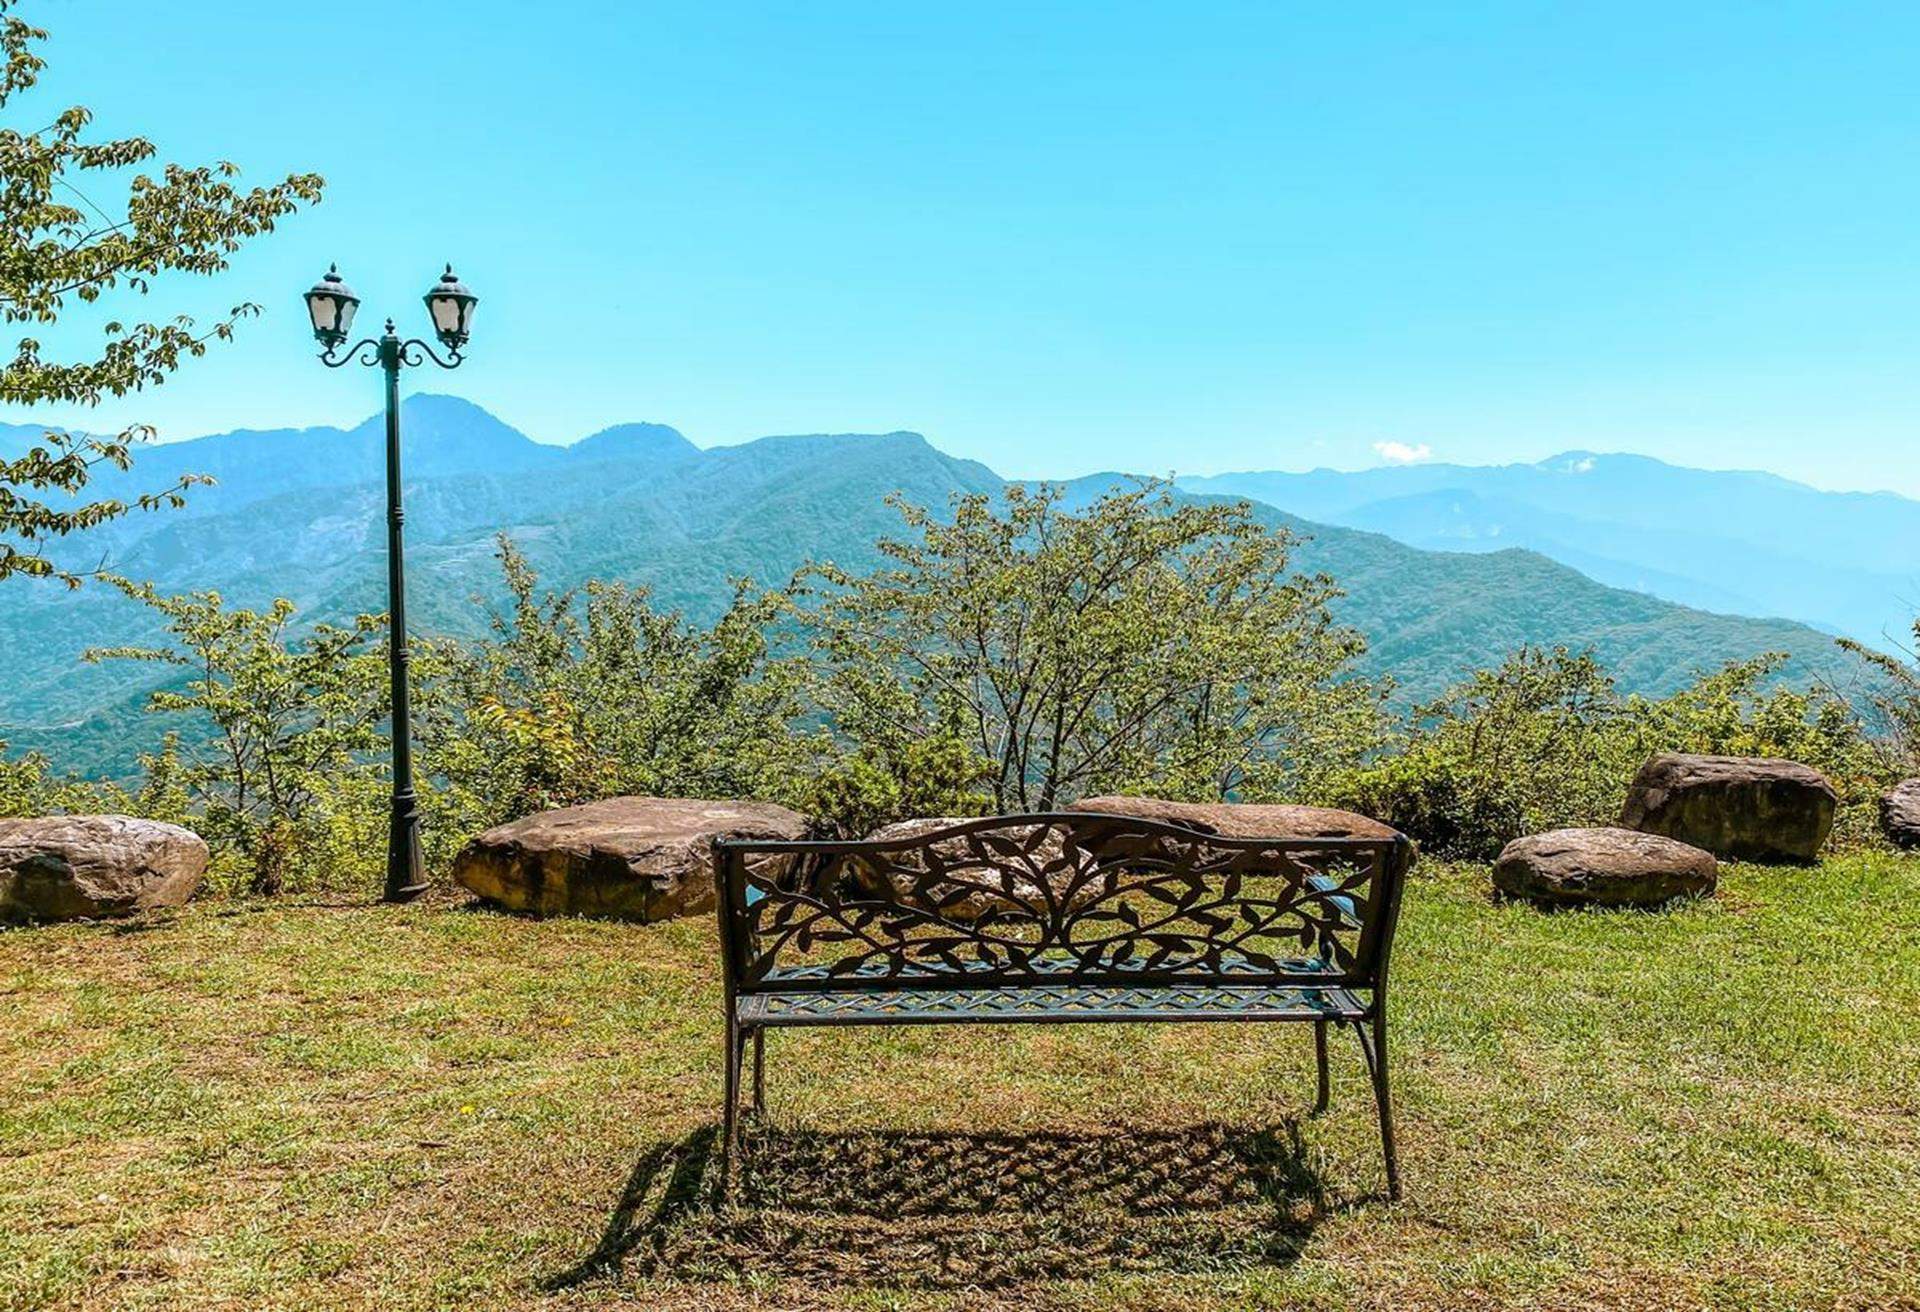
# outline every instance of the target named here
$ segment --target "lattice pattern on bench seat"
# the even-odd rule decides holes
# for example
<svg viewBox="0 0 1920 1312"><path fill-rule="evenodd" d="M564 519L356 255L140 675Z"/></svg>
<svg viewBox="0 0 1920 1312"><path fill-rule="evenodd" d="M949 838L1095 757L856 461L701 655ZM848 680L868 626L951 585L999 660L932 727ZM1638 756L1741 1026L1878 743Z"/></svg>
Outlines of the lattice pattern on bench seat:
<svg viewBox="0 0 1920 1312"><path fill-rule="evenodd" d="M1164 985L1160 986L1023 984L1015 987L993 988L778 992L747 995L737 999L743 1024L771 1026L965 1022L1017 1023L1023 1021L1192 1021L1321 1020L1366 1016L1367 1004L1347 989L1246 985Z"/></svg>

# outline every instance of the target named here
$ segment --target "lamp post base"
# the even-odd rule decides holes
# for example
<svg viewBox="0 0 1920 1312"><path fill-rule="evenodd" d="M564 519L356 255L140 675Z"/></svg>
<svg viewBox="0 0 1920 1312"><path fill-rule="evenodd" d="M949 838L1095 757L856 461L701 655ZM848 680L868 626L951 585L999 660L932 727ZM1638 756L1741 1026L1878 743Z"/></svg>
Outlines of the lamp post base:
<svg viewBox="0 0 1920 1312"><path fill-rule="evenodd" d="M417 798L412 792L394 795L391 805L387 873L383 897L388 903L404 903L416 899L428 889L419 840L419 816Z"/></svg>

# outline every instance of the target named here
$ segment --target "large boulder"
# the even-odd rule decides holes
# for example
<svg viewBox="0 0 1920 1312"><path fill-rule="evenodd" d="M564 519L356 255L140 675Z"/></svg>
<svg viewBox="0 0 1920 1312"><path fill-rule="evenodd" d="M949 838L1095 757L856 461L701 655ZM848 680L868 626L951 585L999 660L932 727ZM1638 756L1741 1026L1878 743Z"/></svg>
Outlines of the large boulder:
<svg viewBox="0 0 1920 1312"><path fill-rule="evenodd" d="M804 839L809 824L802 815L774 803L621 797L529 816L494 827L469 842L455 858L454 880L481 897L510 909L544 915L586 915L647 922L712 911L716 900L711 845L715 838Z"/></svg>
<svg viewBox="0 0 1920 1312"><path fill-rule="evenodd" d="M1717 862L1711 853L1670 838L1621 828L1579 828L1558 830L1519 838L1507 844L1495 863L1492 882L1500 892L1547 906L1655 906L1679 897L1711 893L1717 884Z"/></svg>
<svg viewBox="0 0 1920 1312"><path fill-rule="evenodd" d="M1880 821L1883 832L1890 841L1903 848L1920 847L1920 778L1902 781L1883 796L1880 805Z"/></svg>
<svg viewBox="0 0 1920 1312"><path fill-rule="evenodd" d="M1082 799L1073 806L1074 811L1107 814L1174 824L1205 833L1237 838L1355 838L1379 841L1401 838L1399 831L1375 819L1351 811L1290 804L1188 803L1150 797L1101 795ZM1411 866L1415 850L1410 844L1404 848L1407 866Z"/></svg>
<svg viewBox="0 0 1920 1312"><path fill-rule="evenodd" d="M0 820L0 922L51 921L120 916L183 905L202 884L208 863L208 846L199 836L179 826L120 815L75 815Z"/></svg>
<svg viewBox="0 0 1920 1312"><path fill-rule="evenodd" d="M1802 863L1813 862L1831 830L1838 798L1833 786L1817 770L1797 762L1776 759L1664 753L1648 760L1633 780L1621 816L1621 826L1680 840L1711 852L1722 859Z"/></svg>

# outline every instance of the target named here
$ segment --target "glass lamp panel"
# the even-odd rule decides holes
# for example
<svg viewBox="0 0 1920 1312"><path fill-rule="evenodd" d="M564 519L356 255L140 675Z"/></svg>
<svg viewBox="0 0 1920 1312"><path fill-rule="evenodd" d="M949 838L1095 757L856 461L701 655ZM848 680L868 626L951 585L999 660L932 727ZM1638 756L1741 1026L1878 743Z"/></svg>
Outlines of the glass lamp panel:
<svg viewBox="0 0 1920 1312"><path fill-rule="evenodd" d="M339 299L331 295L320 293L310 293L307 298L313 330L318 334L326 334L336 331L339 314Z"/></svg>
<svg viewBox="0 0 1920 1312"><path fill-rule="evenodd" d="M350 332L358 302L350 297L336 301L337 308L336 313L337 320L335 331L344 336Z"/></svg>
<svg viewBox="0 0 1920 1312"><path fill-rule="evenodd" d="M460 307L457 299L450 296L435 295L428 298L428 307L437 334L443 337L460 332L462 328Z"/></svg>

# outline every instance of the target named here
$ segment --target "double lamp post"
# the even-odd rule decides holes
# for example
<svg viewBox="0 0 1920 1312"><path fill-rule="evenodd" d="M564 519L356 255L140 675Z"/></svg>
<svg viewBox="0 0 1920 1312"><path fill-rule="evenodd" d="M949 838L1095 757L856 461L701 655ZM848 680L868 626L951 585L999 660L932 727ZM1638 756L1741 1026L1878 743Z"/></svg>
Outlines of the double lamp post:
<svg viewBox="0 0 1920 1312"><path fill-rule="evenodd" d="M400 340L391 317L379 338L366 338L344 349L359 302L333 266L305 295L315 338L322 344L321 361L333 369L354 361L384 371L388 547L389 636L392 717L393 787L384 898L390 902L408 902L427 889L419 840L419 810L413 781L402 529L403 523L399 418L399 377L402 367L418 366L428 361L448 370L461 364L477 299L458 279L450 267L424 298L436 336L447 352L444 359L423 339Z"/></svg>

